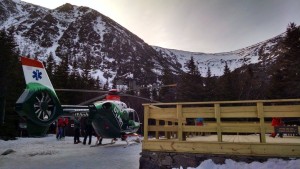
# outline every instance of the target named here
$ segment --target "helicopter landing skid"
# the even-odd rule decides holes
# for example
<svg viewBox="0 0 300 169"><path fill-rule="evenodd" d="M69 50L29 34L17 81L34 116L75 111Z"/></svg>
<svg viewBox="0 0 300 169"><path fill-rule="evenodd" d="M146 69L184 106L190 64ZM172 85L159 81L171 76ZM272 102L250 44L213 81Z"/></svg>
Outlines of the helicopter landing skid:
<svg viewBox="0 0 300 169"><path fill-rule="evenodd" d="M96 147L101 146L112 145L116 143L114 142L111 143L99 144L98 144L90 146L91 147Z"/></svg>

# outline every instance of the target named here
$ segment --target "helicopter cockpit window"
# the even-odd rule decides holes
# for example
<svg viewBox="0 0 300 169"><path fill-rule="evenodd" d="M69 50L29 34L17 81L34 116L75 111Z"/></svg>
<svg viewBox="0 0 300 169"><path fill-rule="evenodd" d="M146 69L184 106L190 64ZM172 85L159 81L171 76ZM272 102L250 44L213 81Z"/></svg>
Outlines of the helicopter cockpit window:
<svg viewBox="0 0 300 169"><path fill-rule="evenodd" d="M132 109L128 108L130 109L126 109L123 114L122 118L124 123L122 128L125 130L129 130L131 132L137 132L135 131L139 128L140 124L139 118L137 112Z"/></svg>
<svg viewBox="0 0 300 169"><path fill-rule="evenodd" d="M132 111L130 112L129 113L129 120L134 120L134 115Z"/></svg>
<svg viewBox="0 0 300 169"><path fill-rule="evenodd" d="M131 120L135 122L139 122L139 118L137 112L133 110L131 111L129 111L129 120Z"/></svg>

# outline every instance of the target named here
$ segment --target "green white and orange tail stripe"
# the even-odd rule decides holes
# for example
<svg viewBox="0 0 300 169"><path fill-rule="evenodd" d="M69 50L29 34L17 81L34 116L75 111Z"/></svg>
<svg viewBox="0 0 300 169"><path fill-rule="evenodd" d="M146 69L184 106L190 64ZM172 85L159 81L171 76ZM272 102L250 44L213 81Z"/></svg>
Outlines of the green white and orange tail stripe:
<svg viewBox="0 0 300 169"><path fill-rule="evenodd" d="M29 87L32 85L36 84L36 83L44 86L50 89L55 93L55 91L49 78L44 66L42 62L28 58L24 57L20 57L24 74L25 79L26 83L26 86Z"/></svg>

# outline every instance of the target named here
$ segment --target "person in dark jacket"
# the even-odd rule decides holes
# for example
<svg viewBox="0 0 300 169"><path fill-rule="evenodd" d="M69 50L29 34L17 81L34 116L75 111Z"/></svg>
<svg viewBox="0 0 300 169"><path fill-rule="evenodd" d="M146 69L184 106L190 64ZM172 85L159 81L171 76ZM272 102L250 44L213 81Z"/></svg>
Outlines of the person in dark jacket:
<svg viewBox="0 0 300 169"><path fill-rule="evenodd" d="M74 122L74 144L77 144L81 142L79 137L80 135L80 121L78 117L75 117Z"/></svg>
<svg viewBox="0 0 300 169"><path fill-rule="evenodd" d="M84 130L84 132L85 130L83 143L85 146L86 142L88 136L89 138L88 144L90 145L92 141L93 129L94 131L91 121L87 118L85 118L84 121L85 126Z"/></svg>

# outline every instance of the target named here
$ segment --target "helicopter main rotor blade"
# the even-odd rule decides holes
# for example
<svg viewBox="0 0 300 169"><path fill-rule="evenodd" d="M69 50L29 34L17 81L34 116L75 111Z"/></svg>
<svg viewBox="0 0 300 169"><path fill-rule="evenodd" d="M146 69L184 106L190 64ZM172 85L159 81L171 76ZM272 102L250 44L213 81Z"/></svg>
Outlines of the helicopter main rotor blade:
<svg viewBox="0 0 300 169"><path fill-rule="evenodd" d="M74 92L80 92L89 93L87 92L92 93L108 93L108 91L93 90L83 89L55 89L55 91L59 91Z"/></svg>
<svg viewBox="0 0 300 169"><path fill-rule="evenodd" d="M105 93L105 95L98 96L94 98L88 100L78 104L79 105L84 105L100 100L104 99L109 91L90 90L84 89L55 89L55 91L59 91L74 92L81 92L98 93ZM153 102L159 103L159 101L156 101L151 99L138 96L131 95L129 94L119 93L120 96L124 96L136 98L148 101Z"/></svg>
<svg viewBox="0 0 300 169"><path fill-rule="evenodd" d="M101 100L105 98L106 98L106 94L104 95L98 96L94 98L88 100L78 104L79 105L85 105L96 101Z"/></svg>
<svg viewBox="0 0 300 169"><path fill-rule="evenodd" d="M161 102L150 99L138 96L136 96L128 94L121 93L118 95L123 96L132 97L140 99L149 101L157 103L159 103Z"/></svg>

